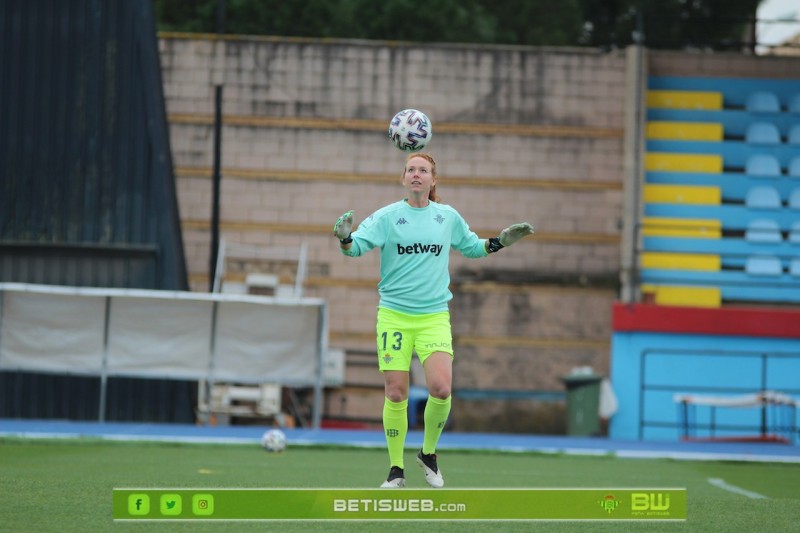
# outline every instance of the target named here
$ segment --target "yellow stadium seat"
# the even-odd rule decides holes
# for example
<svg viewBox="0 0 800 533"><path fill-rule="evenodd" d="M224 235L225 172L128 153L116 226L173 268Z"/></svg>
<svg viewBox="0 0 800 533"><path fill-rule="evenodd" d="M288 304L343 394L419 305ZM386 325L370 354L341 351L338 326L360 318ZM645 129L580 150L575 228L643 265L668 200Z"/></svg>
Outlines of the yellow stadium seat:
<svg viewBox="0 0 800 533"><path fill-rule="evenodd" d="M676 153L650 152L645 155L645 166L647 171L695 172L700 173L721 173L723 169L723 161L721 155L709 154L690 154Z"/></svg>
<svg viewBox="0 0 800 533"><path fill-rule="evenodd" d="M706 110L721 110L723 107L723 98L722 93L718 92L692 91L675 91L653 90L647 92L647 106L651 108L685 109Z"/></svg>
<svg viewBox="0 0 800 533"><path fill-rule="evenodd" d="M643 252L640 256L641 267L655 269L705 271L712 272L721 270L721 260L719 255L713 254L699 254L683 253L661 252Z"/></svg>
<svg viewBox="0 0 800 533"><path fill-rule="evenodd" d="M646 129L646 135L648 139L676 140L699 141L723 141L723 125L719 123L704 123L682 122L656 121L647 122Z"/></svg>
<svg viewBox="0 0 800 533"><path fill-rule="evenodd" d="M642 293L651 295L655 304L667 306L679 306L713 308L717 308L721 307L721 289L713 287L660 286L647 285L642 285Z"/></svg>
<svg viewBox="0 0 800 533"><path fill-rule="evenodd" d="M721 202L721 191L719 187L713 186L693 186L652 184L644 186L644 201L648 203L668 203L683 204L706 205L719 205Z"/></svg>
<svg viewBox="0 0 800 533"><path fill-rule="evenodd" d="M717 239L721 238L721 221L713 219L685 219L661 217L645 217L642 221L642 232L644 236L655 237L707 238L712 239Z"/></svg>

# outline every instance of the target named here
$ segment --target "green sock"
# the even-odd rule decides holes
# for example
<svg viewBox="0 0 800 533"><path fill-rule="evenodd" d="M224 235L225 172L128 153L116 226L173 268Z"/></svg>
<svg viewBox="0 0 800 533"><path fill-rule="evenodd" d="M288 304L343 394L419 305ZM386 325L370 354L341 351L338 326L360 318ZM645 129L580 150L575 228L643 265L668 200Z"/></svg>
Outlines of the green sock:
<svg viewBox="0 0 800 533"><path fill-rule="evenodd" d="M426 454L430 454L435 453L437 443L445 426L451 407L451 396L443 400L430 396L429 395L424 412L424 431L422 452Z"/></svg>
<svg viewBox="0 0 800 533"><path fill-rule="evenodd" d="M407 413L408 399L397 403L385 398L383 413L383 423L390 461L390 466L396 466L400 468L404 468L404 460L403 455L405 442L408 430L408 417Z"/></svg>

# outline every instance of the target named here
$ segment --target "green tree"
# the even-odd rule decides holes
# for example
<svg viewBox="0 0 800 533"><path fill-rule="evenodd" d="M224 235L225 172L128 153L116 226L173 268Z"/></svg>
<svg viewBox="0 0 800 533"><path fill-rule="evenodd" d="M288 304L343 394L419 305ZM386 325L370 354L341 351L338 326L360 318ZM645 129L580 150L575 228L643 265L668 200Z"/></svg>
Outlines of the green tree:
<svg viewBox="0 0 800 533"><path fill-rule="evenodd" d="M633 42L637 28L640 23L645 45L651 48L684 49L689 48L714 49L740 49L749 42L747 31L755 21L757 9L762 0L607 0L603 2L592 0L579 0L586 22L586 30L581 39L581 44L606 47L627 45Z"/></svg>
<svg viewBox="0 0 800 533"><path fill-rule="evenodd" d="M406 0L225 0L225 33L243 34L415 41L567 46L620 47L633 43L638 22L642 23L644 42L649 48L679 48L740 49L753 20L760 0L432 0L417 7ZM159 29L168 31L215 32L218 0L155 0Z"/></svg>
<svg viewBox="0 0 800 533"><path fill-rule="evenodd" d="M481 7L492 16L494 37L491 42L502 44L576 46L582 33L584 20L579 0L531 0L527 1L515 0L480 0Z"/></svg>
<svg viewBox="0 0 800 533"><path fill-rule="evenodd" d="M437 0L416 8L409 8L408 0L306 0L302 2L267 0L225 0L225 33L246 34L438 42L575 45L581 34L582 24L578 0L563 0L555 9L550 0ZM159 29L165 31L178 31L211 33L215 31L218 0L155 0Z"/></svg>

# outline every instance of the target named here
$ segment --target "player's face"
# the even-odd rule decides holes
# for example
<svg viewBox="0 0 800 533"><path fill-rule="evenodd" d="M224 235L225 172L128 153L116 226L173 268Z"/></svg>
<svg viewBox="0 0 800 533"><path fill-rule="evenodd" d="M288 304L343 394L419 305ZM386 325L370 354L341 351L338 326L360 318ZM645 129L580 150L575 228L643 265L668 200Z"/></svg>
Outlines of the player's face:
<svg viewBox="0 0 800 533"><path fill-rule="evenodd" d="M424 194L427 195L432 187L435 183L431 163L426 159L422 157L412 157L406 164L403 182L404 186L412 193Z"/></svg>

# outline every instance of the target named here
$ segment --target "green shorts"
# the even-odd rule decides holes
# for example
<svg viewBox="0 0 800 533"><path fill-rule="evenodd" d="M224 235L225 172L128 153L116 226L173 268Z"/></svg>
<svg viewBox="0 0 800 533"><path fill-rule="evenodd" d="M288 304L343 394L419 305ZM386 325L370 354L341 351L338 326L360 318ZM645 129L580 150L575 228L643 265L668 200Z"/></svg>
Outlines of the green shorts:
<svg viewBox="0 0 800 533"><path fill-rule="evenodd" d="M423 364L429 355L435 352L445 352L453 356L450 316L448 311L421 315L411 315L388 309L379 307L377 315L377 349L380 371L393 370L410 371L413 352L416 351L419 360Z"/></svg>

